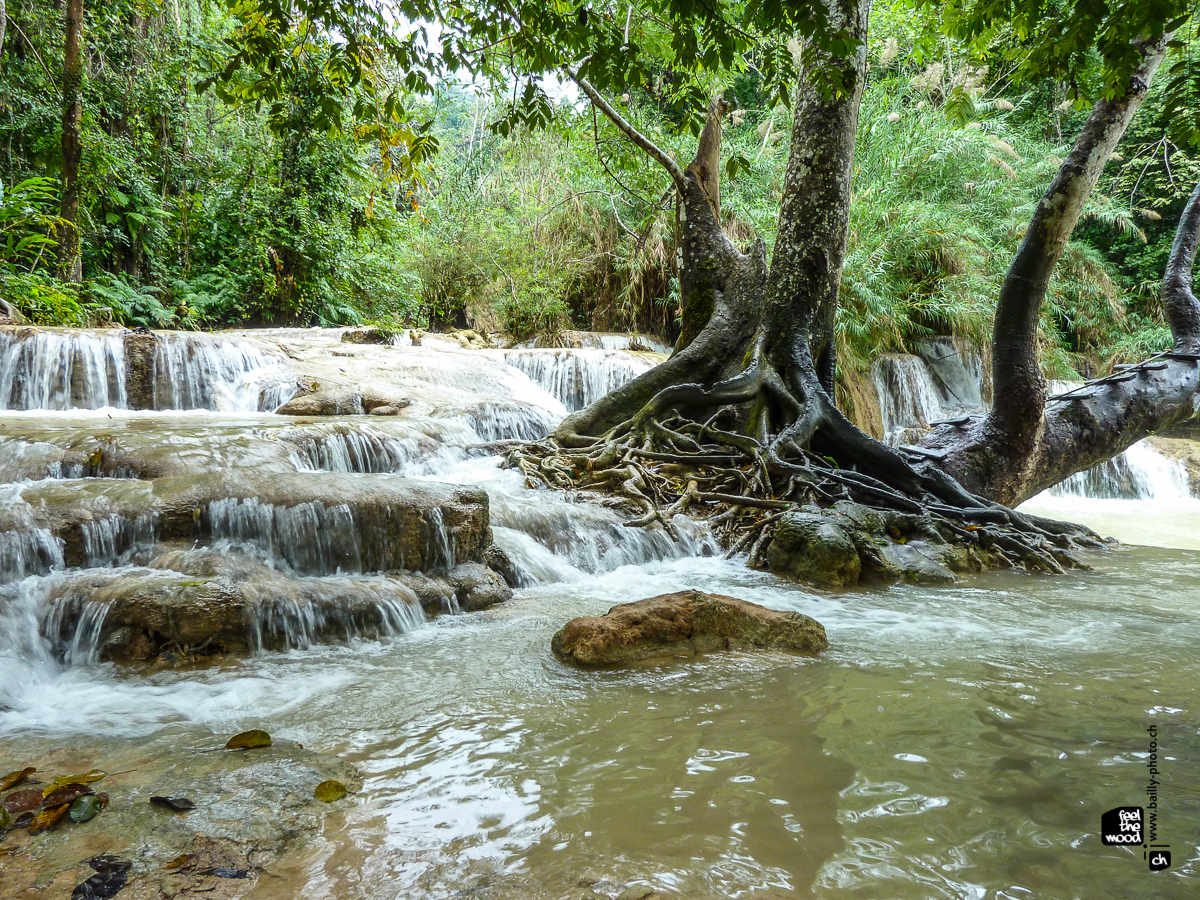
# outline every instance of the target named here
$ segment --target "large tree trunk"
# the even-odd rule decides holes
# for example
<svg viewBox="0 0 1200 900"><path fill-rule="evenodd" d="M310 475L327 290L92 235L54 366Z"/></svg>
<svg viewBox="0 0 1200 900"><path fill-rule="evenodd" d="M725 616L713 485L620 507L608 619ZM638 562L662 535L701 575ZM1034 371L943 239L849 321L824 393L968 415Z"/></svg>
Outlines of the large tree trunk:
<svg viewBox="0 0 1200 900"><path fill-rule="evenodd" d="M751 565L756 562L783 511L808 502L828 506L841 498L901 513L936 516L940 528L996 559L1019 561L1036 568L1060 572L1072 540L1093 541L1085 530L1020 516L970 493L942 472L921 469L860 431L838 411L831 396L836 363L834 321L846 247L853 156L859 107L866 74L867 0L827 0L831 27L844 29L857 50L846 59L809 49L797 90L793 129L776 245L769 267L762 241L743 254L726 236L719 221L719 160L722 102L711 103L695 160L684 169L625 120L583 77L575 76L586 96L633 142L665 168L676 186L680 212L682 320L680 337L670 359L569 418L545 441L516 449L508 460L530 479L556 488L596 490L641 513L631 524L658 524L671 531L673 516L688 509L721 525L731 553L749 546ZM817 88L834 83L838 92Z"/></svg>
<svg viewBox="0 0 1200 900"><path fill-rule="evenodd" d="M1147 95L1151 80L1164 56L1169 34L1156 41L1137 44L1141 62L1123 95L1097 102L1072 148L1040 202L1002 286L995 318L992 349L993 408L982 421L940 427L921 442L937 456L934 464L972 491L1012 506L1068 476L1113 456L1157 428L1177 422L1189 379L1170 362L1160 375L1130 378L1089 389L1086 394L1049 402L1038 358L1039 319L1052 272L1111 154ZM1190 257L1178 238L1163 293L1164 306L1176 337L1176 350L1192 352L1200 345L1200 317L1190 290ZM1189 202L1192 217L1200 215Z"/></svg>
<svg viewBox="0 0 1200 900"><path fill-rule="evenodd" d="M78 227L78 183L82 152L81 141L81 116L80 93L82 78L82 59L80 51L83 11L83 0L67 0L65 11L65 35L63 81L62 134L61 140L63 159L61 209L60 214L63 222L59 253L59 274L65 281L82 282L82 265Z"/></svg>

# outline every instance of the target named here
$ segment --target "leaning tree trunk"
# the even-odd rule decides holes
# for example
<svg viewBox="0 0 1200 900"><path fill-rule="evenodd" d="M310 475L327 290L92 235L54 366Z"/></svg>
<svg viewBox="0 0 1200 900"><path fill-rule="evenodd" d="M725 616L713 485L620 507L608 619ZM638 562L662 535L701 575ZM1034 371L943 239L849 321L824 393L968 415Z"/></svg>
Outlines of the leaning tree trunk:
<svg viewBox="0 0 1200 900"><path fill-rule="evenodd" d="M1099 101L1040 203L1000 291L993 340L993 409L981 420L962 419L936 428L920 442L927 467L947 472L972 491L1013 506L1071 475L1111 458L1142 438L1193 418L1196 412L1198 381L1196 367L1200 352L1200 307L1192 290L1191 274L1200 222L1200 187L1191 195L1182 216L1162 286L1163 309L1175 339L1171 350L1055 397L1048 397L1037 354L1039 317L1052 272L1108 159L1145 97L1171 35L1136 45L1142 60L1123 95Z"/></svg>
<svg viewBox="0 0 1200 900"><path fill-rule="evenodd" d="M832 395L836 361L834 323L847 238L853 154L860 101L865 80L868 0L828 0L831 26L844 29L857 51L842 59L808 47L799 84L776 245L770 266L761 240L744 254L727 237L720 224L719 162L722 101L711 103L695 160L684 169L631 125L579 74L571 73L591 102L630 139L669 173L677 189L681 234L681 334L670 359L567 419L545 440L513 450L508 460L530 480L556 488L596 491L640 514L630 525L659 525L672 532L674 515L687 511L719 524L730 553L748 548L753 566L785 511L808 502L828 506L841 499L935 518L944 532L976 546L989 558L1057 572L1071 563L1070 547L1095 540L1085 529L1024 517L968 492L941 471L920 469L859 430L835 406ZM838 91L820 90L818 85L840 85Z"/></svg>
<svg viewBox="0 0 1200 900"><path fill-rule="evenodd" d="M62 130L61 142L63 158L61 210L60 215L63 222L59 253L59 272L64 281L82 282L82 265L78 227L78 181L82 154L80 89L82 80L82 62L80 46L83 12L83 0L66 0L63 83Z"/></svg>

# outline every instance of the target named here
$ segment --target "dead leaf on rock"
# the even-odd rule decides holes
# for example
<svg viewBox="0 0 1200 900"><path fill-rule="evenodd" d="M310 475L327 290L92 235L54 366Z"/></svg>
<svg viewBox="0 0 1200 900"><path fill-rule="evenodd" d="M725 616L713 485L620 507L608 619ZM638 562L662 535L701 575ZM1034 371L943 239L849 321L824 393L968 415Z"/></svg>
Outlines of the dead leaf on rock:
<svg viewBox="0 0 1200 900"><path fill-rule="evenodd" d="M317 800L328 803L334 802L346 796L347 792L345 785L335 780L326 780L317 786L313 794Z"/></svg>
<svg viewBox="0 0 1200 900"><path fill-rule="evenodd" d="M21 770L10 773L0 778L0 792L6 791L18 784L32 774L37 771L35 767L28 767Z"/></svg>
<svg viewBox="0 0 1200 900"><path fill-rule="evenodd" d="M227 742L224 749L233 750L243 750L259 748L270 746L272 742L270 735L265 731L254 729L237 734Z"/></svg>
<svg viewBox="0 0 1200 900"><path fill-rule="evenodd" d="M179 812L191 810L195 808L194 802L185 797L151 796L150 803L154 805L161 806Z"/></svg>
<svg viewBox="0 0 1200 900"><path fill-rule="evenodd" d="M81 797L94 794L94 790L89 786L84 784L74 783L51 789L45 792L42 805L44 809L72 803L77 799Z"/></svg>
<svg viewBox="0 0 1200 900"><path fill-rule="evenodd" d="M199 860L198 854L188 853L176 857L166 864L163 868L167 871L174 871L185 872L194 869Z"/></svg>
<svg viewBox="0 0 1200 900"><path fill-rule="evenodd" d="M66 814L69 808L69 803L41 810L35 817L29 827L29 834L37 834L55 827Z"/></svg>
<svg viewBox="0 0 1200 900"><path fill-rule="evenodd" d="M100 770L92 770L85 774L81 775L70 775L57 778L52 782L52 786L55 787L71 784L90 784L103 779L107 777L107 773Z"/></svg>
<svg viewBox="0 0 1200 900"><path fill-rule="evenodd" d="M35 810L41 807L44 796L42 791L37 789L28 789L9 794L3 802L4 807L13 815L18 815L24 812Z"/></svg>
<svg viewBox="0 0 1200 900"><path fill-rule="evenodd" d="M91 858L87 863L98 873L75 887L70 900L110 900L125 886L131 862L107 855Z"/></svg>

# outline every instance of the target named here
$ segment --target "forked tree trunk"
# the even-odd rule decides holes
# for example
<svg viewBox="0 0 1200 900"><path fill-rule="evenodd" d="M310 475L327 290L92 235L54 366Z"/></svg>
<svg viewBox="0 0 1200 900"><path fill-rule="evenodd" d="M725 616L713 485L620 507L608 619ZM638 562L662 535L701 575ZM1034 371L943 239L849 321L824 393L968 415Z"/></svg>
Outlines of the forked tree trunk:
<svg viewBox="0 0 1200 900"><path fill-rule="evenodd" d="M62 131L61 142L63 158L61 207L60 216L63 221L59 252L59 274L64 281L82 282L82 268L78 224L78 183L82 152L81 141L81 116L80 93L82 78L82 59L80 51L83 11L83 0L67 0L65 11L65 35L63 81Z"/></svg>

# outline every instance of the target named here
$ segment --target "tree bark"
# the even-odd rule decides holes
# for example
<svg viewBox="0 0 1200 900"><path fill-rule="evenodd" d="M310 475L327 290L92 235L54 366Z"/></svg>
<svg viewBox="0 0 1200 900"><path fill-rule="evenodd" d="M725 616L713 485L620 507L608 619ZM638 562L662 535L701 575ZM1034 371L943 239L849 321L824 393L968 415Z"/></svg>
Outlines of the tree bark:
<svg viewBox="0 0 1200 900"><path fill-rule="evenodd" d="M83 11L83 0L67 0L65 10L65 31L63 85L62 130L61 142L63 158L61 212L63 233L59 249L59 275L63 280L77 283L82 281L82 268L78 224L78 183L82 152L81 141L81 112L80 93L82 78L82 57L80 51Z"/></svg>
<svg viewBox="0 0 1200 900"><path fill-rule="evenodd" d="M4 52L4 43L6 32L7 21L6 0L0 0L0 62L3 62Z"/></svg>
<svg viewBox="0 0 1200 900"><path fill-rule="evenodd" d="M923 443L947 453L940 466L972 491L1011 505L1028 496L1032 485L1041 481L1038 461L1045 436L1047 388L1038 357L1039 318L1051 275L1110 156L1146 97L1154 74L1165 55L1169 34L1153 42L1145 41L1136 44L1142 60L1122 96L1099 100L1036 209L1000 290L994 323L992 347L993 407L983 422L970 431L940 432Z"/></svg>

